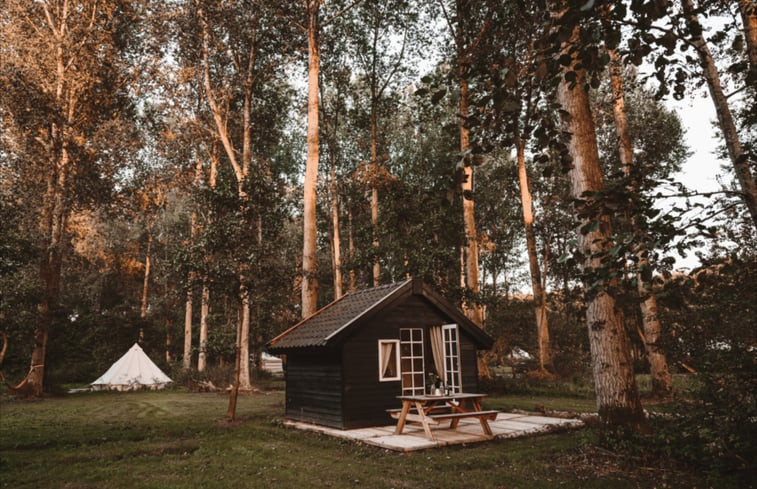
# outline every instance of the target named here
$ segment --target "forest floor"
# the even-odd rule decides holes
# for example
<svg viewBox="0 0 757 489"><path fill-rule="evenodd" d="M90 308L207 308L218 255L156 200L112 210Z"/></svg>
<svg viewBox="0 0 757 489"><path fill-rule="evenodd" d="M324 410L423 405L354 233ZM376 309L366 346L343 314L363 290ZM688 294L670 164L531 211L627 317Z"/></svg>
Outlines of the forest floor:
<svg viewBox="0 0 757 489"><path fill-rule="evenodd" d="M728 483L689 467L679 467L664 459L651 466L648 461L641 462L597 447L597 435L593 428L404 454L313 433L287 428L283 425L284 393L280 390L240 397L237 412L238 421L231 426L223 421L228 401L227 395L170 390L161 392L76 394L31 401L0 399L0 488L65 488L69 489L112 488L319 488L323 487L412 488L682 488L729 487ZM563 410L567 402L581 413L593 410L593 401L544 397L500 396L488 398L485 409Z"/></svg>

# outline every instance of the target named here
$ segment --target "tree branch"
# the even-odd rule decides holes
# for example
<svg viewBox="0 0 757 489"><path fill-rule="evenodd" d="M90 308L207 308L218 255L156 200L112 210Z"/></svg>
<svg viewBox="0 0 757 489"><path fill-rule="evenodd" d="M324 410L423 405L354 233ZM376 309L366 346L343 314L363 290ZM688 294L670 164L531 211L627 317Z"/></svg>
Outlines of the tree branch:
<svg viewBox="0 0 757 489"><path fill-rule="evenodd" d="M328 25L333 21L363 1L364 0L355 0L355 1L336 13L330 18L322 23L321 24L324 28Z"/></svg>

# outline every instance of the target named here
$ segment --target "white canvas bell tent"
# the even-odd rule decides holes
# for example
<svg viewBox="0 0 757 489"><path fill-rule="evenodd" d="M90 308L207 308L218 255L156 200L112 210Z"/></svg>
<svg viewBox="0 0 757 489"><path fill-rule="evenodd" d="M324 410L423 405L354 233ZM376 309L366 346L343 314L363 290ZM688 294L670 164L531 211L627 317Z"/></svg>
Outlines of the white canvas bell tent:
<svg viewBox="0 0 757 489"><path fill-rule="evenodd" d="M92 383L93 390L112 390L125 391L143 389L161 389L173 381L159 369L144 352L137 342L99 378Z"/></svg>

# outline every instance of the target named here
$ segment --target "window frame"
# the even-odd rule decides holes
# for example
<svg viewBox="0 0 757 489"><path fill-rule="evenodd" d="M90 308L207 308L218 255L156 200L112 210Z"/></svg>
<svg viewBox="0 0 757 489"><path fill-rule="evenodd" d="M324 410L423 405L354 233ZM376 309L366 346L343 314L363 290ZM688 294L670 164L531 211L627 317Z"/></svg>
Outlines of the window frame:
<svg viewBox="0 0 757 489"><path fill-rule="evenodd" d="M378 339L378 362L379 382L401 381L400 356L400 339ZM392 344L395 353L394 357L395 369L395 376L391 377L384 376L384 370L383 366L384 362L383 350L382 346L385 344Z"/></svg>

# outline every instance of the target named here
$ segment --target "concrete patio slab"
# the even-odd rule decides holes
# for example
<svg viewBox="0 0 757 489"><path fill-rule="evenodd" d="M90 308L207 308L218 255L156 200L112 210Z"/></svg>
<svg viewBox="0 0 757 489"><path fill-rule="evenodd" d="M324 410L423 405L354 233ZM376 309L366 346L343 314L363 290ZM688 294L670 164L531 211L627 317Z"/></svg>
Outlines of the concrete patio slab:
<svg viewBox="0 0 757 489"><path fill-rule="evenodd" d="M294 421L285 421L285 425L302 430L313 431L331 436L355 441L395 451L408 452L446 446L476 443L502 438L512 438L548 432L558 429L573 429L581 427L585 424L579 419L569 419L517 413L499 413L496 420L488 423L494 435L490 438L483 434L481 426L478 420L465 419L460 421L456 430L450 429L448 422L432 429L435 440L429 440L419 424L411 423L407 424L402 435L394 435L395 425L391 425L349 430L344 430Z"/></svg>

